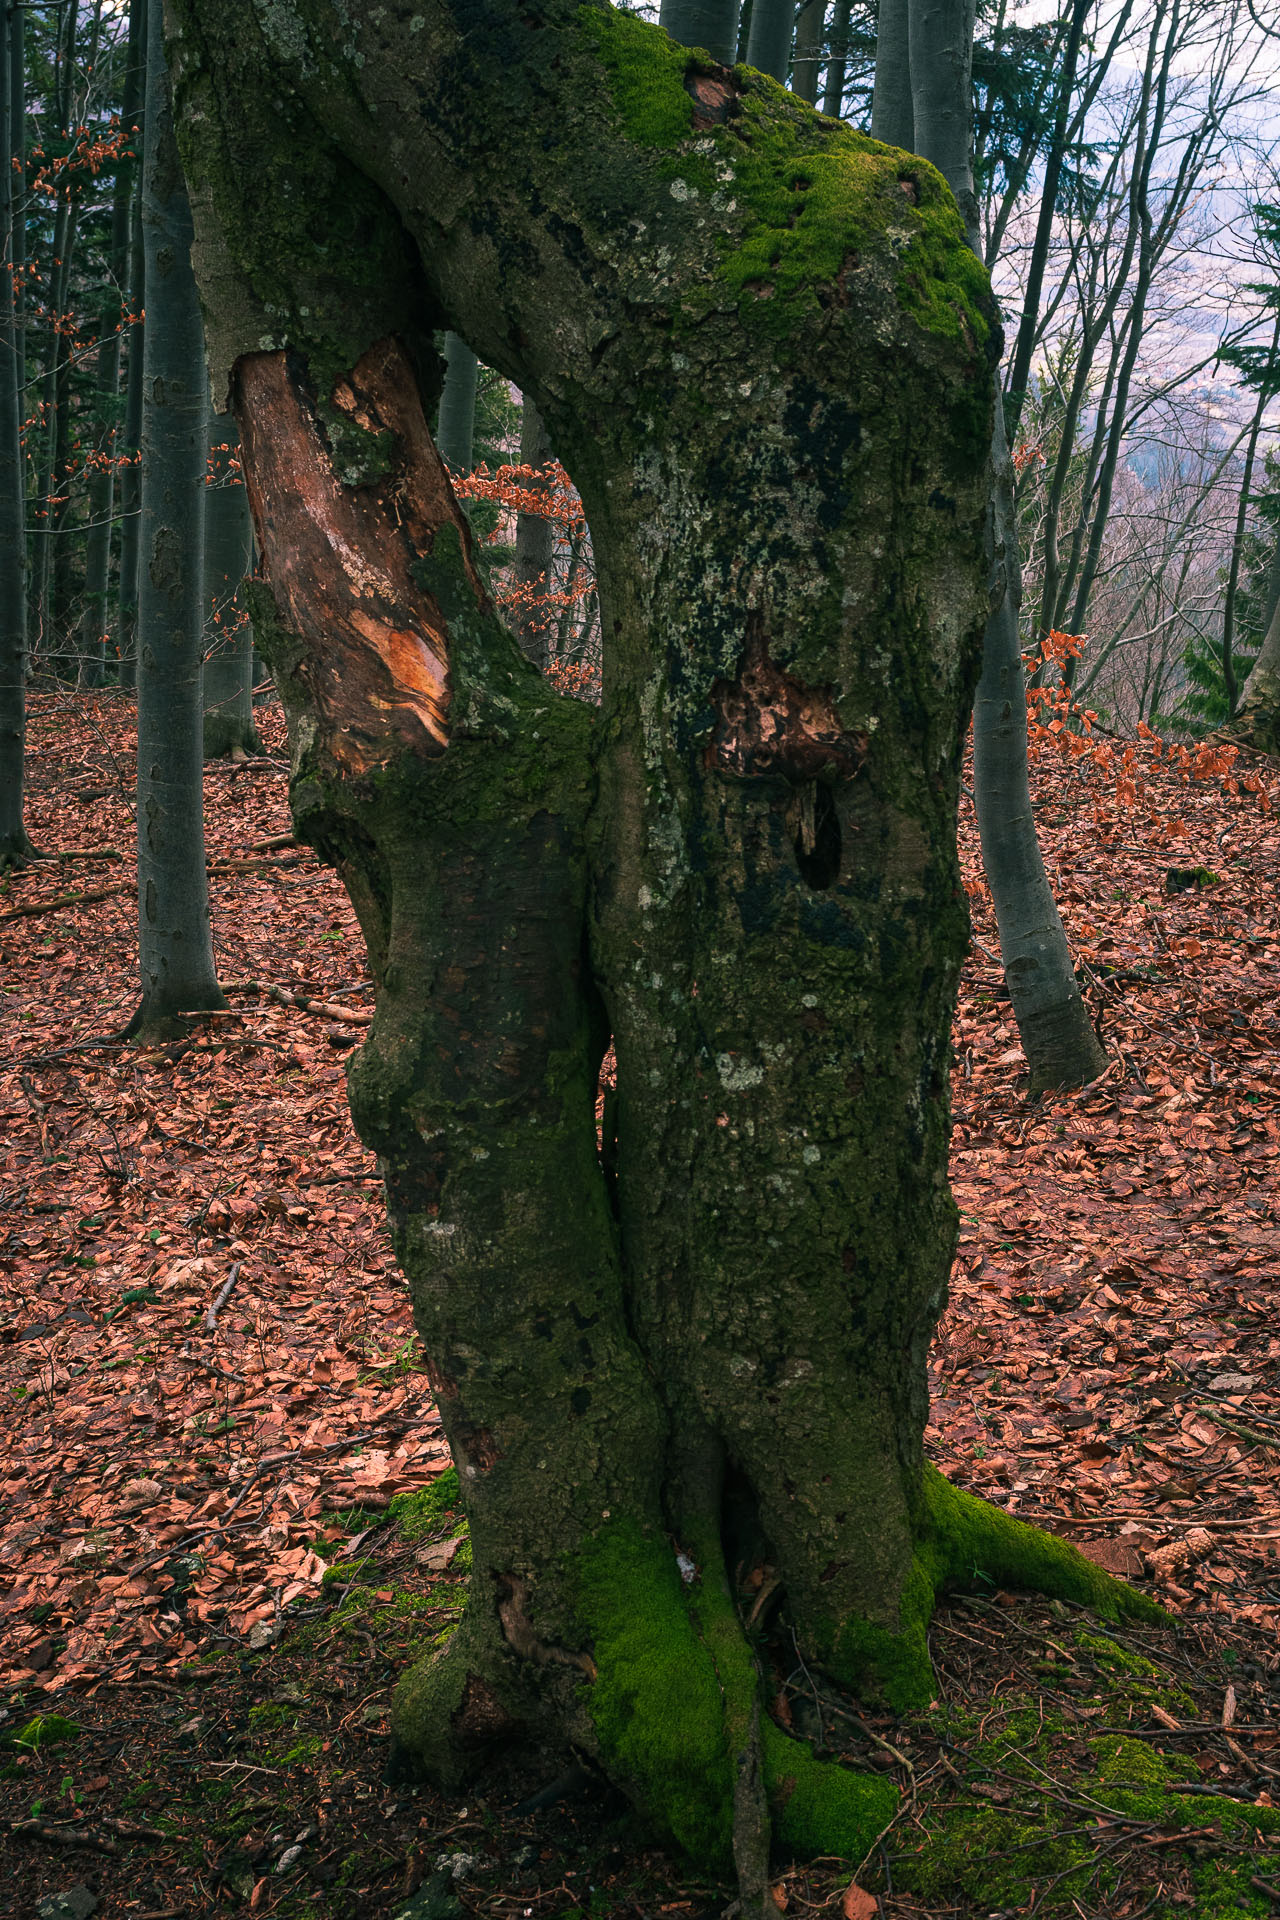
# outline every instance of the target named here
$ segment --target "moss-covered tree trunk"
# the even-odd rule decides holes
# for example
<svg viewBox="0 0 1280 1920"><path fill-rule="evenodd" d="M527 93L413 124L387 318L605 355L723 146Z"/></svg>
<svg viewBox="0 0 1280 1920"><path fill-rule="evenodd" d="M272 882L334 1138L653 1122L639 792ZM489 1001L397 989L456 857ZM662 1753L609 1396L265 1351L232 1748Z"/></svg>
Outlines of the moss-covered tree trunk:
<svg viewBox="0 0 1280 1920"><path fill-rule="evenodd" d="M980 647L993 329L987 284L937 173L822 120L763 77L713 66L632 17L589 5L459 14L435 0L405 23L349 4L330 34L313 10L176 0L174 62L216 379L237 411L265 579L252 610L290 716L296 827L338 866L362 921L376 985L377 1019L349 1070L353 1118L384 1168L389 1212L471 1521L475 1574L462 1626L403 1681L394 1712L399 1748L446 1783L516 1729L569 1741L602 1765L666 1835L759 1894L763 1845L861 1854L891 1809L887 1786L822 1764L769 1718L732 1584L739 1559L771 1561L801 1650L840 1681L903 1705L929 1698L925 1628L936 1587L975 1570L1105 1600L1113 1587L1074 1552L949 1489L923 1462L926 1348L946 1290L956 1219L946 1184L948 1029L967 926L954 846L959 757ZM600 713L553 693L493 614L426 420L439 371L429 340L447 326L532 396L584 498L596 550L606 654ZM597 1149L596 1071L612 1033L619 1086Z"/></svg>

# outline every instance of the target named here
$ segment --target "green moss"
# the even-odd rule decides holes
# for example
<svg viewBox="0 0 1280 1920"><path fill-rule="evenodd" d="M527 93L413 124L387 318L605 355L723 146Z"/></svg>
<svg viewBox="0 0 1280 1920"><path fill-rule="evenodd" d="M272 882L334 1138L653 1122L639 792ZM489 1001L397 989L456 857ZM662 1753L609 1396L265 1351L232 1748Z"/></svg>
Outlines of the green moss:
<svg viewBox="0 0 1280 1920"><path fill-rule="evenodd" d="M579 17L608 75L612 100L628 140L673 156L660 170L678 198L693 202L709 196L718 215L716 241L721 256L714 285L687 289L683 309L693 319L733 295L745 324L782 343L808 318L817 318L843 273L878 255L893 263L901 305L926 330L983 351L990 336L993 312L988 275L967 245L959 212L944 179L928 163L854 133L811 110L768 77L742 67L733 72L739 102L728 124L695 135L686 76L703 70L709 58L675 46L664 32L626 13L583 7Z"/></svg>
<svg viewBox="0 0 1280 1920"><path fill-rule="evenodd" d="M16 1746L38 1751L79 1738L81 1730L77 1722L58 1714L37 1714L12 1736L12 1743Z"/></svg>
<svg viewBox="0 0 1280 1920"><path fill-rule="evenodd" d="M854 1691L881 1697L895 1712L904 1713L926 1706L934 1688L926 1634L937 1595L946 1590L1005 1585L1022 1588L1088 1605L1105 1618L1163 1621L1168 1618L1156 1604L1105 1573L1067 1543L1015 1519L986 1502L952 1487L934 1468L926 1466L914 1561L901 1595L897 1632L858 1617L834 1623L830 1651L823 1651L834 1674ZM1138 1661L1110 1641L1094 1638L1109 1654Z"/></svg>
<svg viewBox="0 0 1280 1920"><path fill-rule="evenodd" d="M427 1487L419 1491L395 1496L388 1505L388 1517L394 1520L406 1539L415 1540L427 1535L457 1537L465 1533L467 1524L462 1508L459 1478L455 1467L450 1466Z"/></svg>
<svg viewBox="0 0 1280 1920"><path fill-rule="evenodd" d="M282 1726L295 1726L297 1719L297 1711L287 1705L276 1703L262 1703L251 1708L248 1717L250 1726L256 1730Z"/></svg>
<svg viewBox="0 0 1280 1920"><path fill-rule="evenodd" d="M1107 1638L1081 1630L1075 1636L1076 1645L1091 1655L1097 1665L1111 1672L1148 1678L1159 1678L1159 1669L1143 1656Z"/></svg>
<svg viewBox="0 0 1280 1920"><path fill-rule="evenodd" d="M1213 1860L1193 1866L1192 1880L1195 1891L1195 1920L1245 1920L1249 1916L1271 1916L1275 1910L1272 1900L1251 1884L1255 1874L1275 1880L1278 1863L1263 1864L1251 1861L1241 1864ZM1159 1920L1173 1920L1173 1916L1185 1914L1188 1909L1162 1906L1158 1911Z"/></svg>
<svg viewBox="0 0 1280 1920"><path fill-rule="evenodd" d="M591 1634L598 1674L586 1702L607 1766L632 1784L639 1800L667 1833L698 1862L727 1872L731 1864L735 1758L744 1746L760 1681L716 1558L709 1554L701 1578L685 1591L669 1543L625 1522L611 1524L597 1537L580 1582L579 1604ZM775 1848L784 1856L862 1858L894 1815L898 1795L888 1782L819 1758L760 1714L761 1754Z"/></svg>
<svg viewBox="0 0 1280 1920"><path fill-rule="evenodd" d="M607 1524L596 1537L579 1573L578 1609L591 1639L597 1675L586 1704L606 1766L619 1781L630 1785L659 1827L694 1859L725 1872L732 1862L733 1774L725 1736L720 1684L709 1652L695 1633L670 1545L662 1536L646 1535L635 1522L620 1520Z"/></svg>
<svg viewBox="0 0 1280 1920"><path fill-rule="evenodd" d="M665 31L621 10L583 6L580 19L610 77L612 98L629 138L641 145L656 148L674 148L691 135L693 101L683 82L690 65L690 52L672 41Z"/></svg>

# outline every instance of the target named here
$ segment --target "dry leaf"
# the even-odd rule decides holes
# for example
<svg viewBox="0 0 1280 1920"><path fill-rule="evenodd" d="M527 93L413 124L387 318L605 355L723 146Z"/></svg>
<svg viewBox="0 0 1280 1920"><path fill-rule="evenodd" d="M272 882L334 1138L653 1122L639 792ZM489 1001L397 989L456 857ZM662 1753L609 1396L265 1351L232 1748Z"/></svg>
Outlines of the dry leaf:
<svg viewBox="0 0 1280 1920"><path fill-rule="evenodd" d="M874 1920L879 1912L879 1901L875 1896L862 1889L854 1882L849 1885L842 1898L841 1911L844 1920Z"/></svg>

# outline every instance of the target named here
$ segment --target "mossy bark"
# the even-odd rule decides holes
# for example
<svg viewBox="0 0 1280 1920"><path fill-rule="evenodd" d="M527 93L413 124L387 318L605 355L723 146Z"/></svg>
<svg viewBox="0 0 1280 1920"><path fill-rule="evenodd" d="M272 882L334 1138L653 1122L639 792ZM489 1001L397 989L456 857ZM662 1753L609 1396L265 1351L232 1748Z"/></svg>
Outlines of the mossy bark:
<svg viewBox="0 0 1280 1920"><path fill-rule="evenodd" d="M363 924L378 996L374 1028L349 1069L353 1117L384 1168L391 1219L471 1522L475 1567L463 1626L401 1683L397 1743L443 1782L459 1780L488 1741L520 1728L569 1738L697 1859L758 1879L762 1820L782 1848L861 1853L891 1810L885 1783L823 1765L762 1713L753 1647L734 1602L738 1560L770 1557L804 1653L846 1682L902 1705L929 1697L924 1627L936 1588L982 1568L1116 1606L1118 1591L1071 1550L945 1488L923 1463L926 1348L944 1297L956 1221L946 1182L948 1030L967 925L954 845L960 750L979 655L993 326L989 295L945 185L931 167L834 127L757 74L714 67L634 19L590 6L455 15L439 0L398 25L383 10L177 0L175 65L220 390L230 374L265 576L252 610L290 717L297 829L338 865ZM426 420L440 328L453 329L533 398L585 499L598 569L607 655L600 713L554 694L492 613ZM333 233L359 208L368 240L347 298L332 298ZM619 1081L597 1144L596 1070L612 1033Z"/></svg>

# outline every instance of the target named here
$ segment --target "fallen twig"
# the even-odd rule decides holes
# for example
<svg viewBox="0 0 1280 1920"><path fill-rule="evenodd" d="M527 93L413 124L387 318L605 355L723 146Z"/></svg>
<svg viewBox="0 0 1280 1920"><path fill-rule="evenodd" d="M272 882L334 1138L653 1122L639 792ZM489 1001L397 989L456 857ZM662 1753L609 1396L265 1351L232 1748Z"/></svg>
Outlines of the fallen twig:
<svg viewBox="0 0 1280 1920"><path fill-rule="evenodd" d="M136 881L130 880L111 884L103 888L83 889L24 903L8 909L0 915L0 923L12 921L22 917L29 917L70 905L91 904L136 888Z"/></svg>
<svg viewBox="0 0 1280 1920"><path fill-rule="evenodd" d="M28 1838L59 1846L88 1848L116 1856L120 1851L114 1842L81 1827L52 1826L38 1819L28 1818L10 1822L10 1831L16 1837Z"/></svg>
<svg viewBox="0 0 1280 1920"><path fill-rule="evenodd" d="M207 1311L205 1318L205 1328L211 1334L215 1332L219 1313L233 1290L243 1263L237 1262L232 1265L227 1279Z"/></svg>

